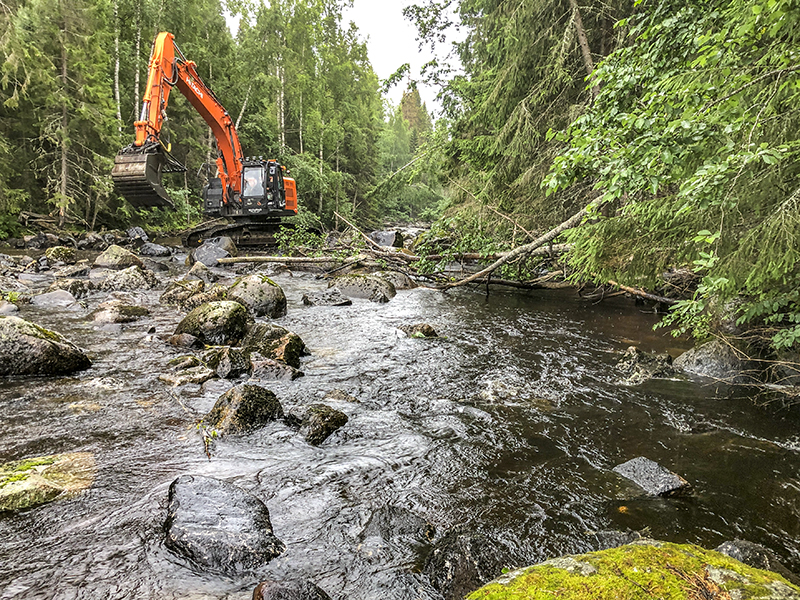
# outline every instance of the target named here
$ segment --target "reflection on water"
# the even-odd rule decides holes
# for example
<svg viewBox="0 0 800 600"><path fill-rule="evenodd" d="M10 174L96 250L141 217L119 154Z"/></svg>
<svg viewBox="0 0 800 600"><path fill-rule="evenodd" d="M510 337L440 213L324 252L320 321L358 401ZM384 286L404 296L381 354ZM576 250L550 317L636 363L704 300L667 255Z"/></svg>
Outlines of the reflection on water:
<svg viewBox="0 0 800 600"><path fill-rule="evenodd" d="M311 447L279 422L250 435L219 440L212 461L207 460L194 423L231 384L218 382L172 390L156 379L177 352L157 336L172 332L181 315L174 309L157 305L158 291L146 295L153 314L136 324L102 328L86 319L102 298L90 298L85 309L55 312L26 306L20 315L60 331L89 351L95 365L88 371L68 378L9 380L0 387L1 424L0 461L67 451L91 451L100 467L95 485L81 497L0 518L0 598L138 598L247 599L259 577L314 580L334 598L435 598L418 571L425 550L399 538L381 540L368 526L376 515L404 515L431 523L439 533L460 524L511 543L521 563L593 549L596 530L647 528L653 537L713 547L736 536L771 546L793 567L800 567L799 525L800 483L796 413L755 406L748 398L685 381L652 381L637 387L619 385L613 367L618 353L633 342L650 351L667 351L676 342L651 328L657 318L620 299L597 305L581 302L568 292L484 295L466 291L444 294L424 289L402 292L386 306L357 300L351 308L304 307L301 295L324 287L312 275L276 276L289 298L289 315L275 322L300 334L312 352L302 365L306 376L292 383L268 384L285 406L321 400L349 415L349 423L320 447ZM162 529L169 483L182 474L201 474L233 481L261 497L269 506L275 531L288 550L257 574L236 580L199 574L164 549ZM614 465L643 454L691 480L696 494L686 499L642 499L610 470ZM443 340L407 339L396 326L424 321L434 326ZM324 398L332 390L343 390L357 401ZM707 422L702 433L691 433L697 422Z"/></svg>

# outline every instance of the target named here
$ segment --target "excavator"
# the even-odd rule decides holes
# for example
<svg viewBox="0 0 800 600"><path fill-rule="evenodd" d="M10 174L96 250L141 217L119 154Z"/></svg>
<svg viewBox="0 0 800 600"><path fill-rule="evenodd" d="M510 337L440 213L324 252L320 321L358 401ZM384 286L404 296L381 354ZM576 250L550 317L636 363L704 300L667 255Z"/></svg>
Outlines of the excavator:
<svg viewBox="0 0 800 600"><path fill-rule="evenodd" d="M186 59L176 44L172 33L162 32L156 36L149 65L149 72L140 119L134 123L136 140L117 154L111 175L117 191L136 208L161 207L174 209L174 205L162 183L162 174L187 170L170 152L170 145L162 139L162 129L167 118L166 110L171 89L176 86L208 124L215 138L218 156L216 160L216 176L209 179L202 192L204 215L215 219L184 233L182 242L187 246L195 246L205 239L225 234L241 245L270 245L281 218L297 214L297 193L295 180L284 175L285 168L275 160L265 159L261 156L244 156L235 126L229 114L198 74L195 63Z"/></svg>

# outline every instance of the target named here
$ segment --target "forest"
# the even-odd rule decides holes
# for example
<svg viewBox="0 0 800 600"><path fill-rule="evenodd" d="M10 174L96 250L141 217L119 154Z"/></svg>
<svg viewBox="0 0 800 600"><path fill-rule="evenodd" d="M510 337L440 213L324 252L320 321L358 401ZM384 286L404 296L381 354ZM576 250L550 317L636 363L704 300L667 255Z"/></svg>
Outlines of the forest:
<svg viewBox="0 0 800 600"><path fill-rule="evenodd" d="M278 0L268 3L187 0L179 10L161 0L12 0L2 3L0 27L0 228L4 236L19 234L18 211L60 212L88 230L136 224L175 230L200 220L199 191L208 174L213 148L210 130L182 97L173 95L166 137L189 170L167 182L179 210L138 213L116 195L108 175L117 149L131 141L153 32L169 30L235 119L246 153L269 155L286 164L300 184L301 218L328 228L338 224L335 212L373 229L386 222L433 222L434 237L450 239L445 248L429 247L429 251L498 253L519 246L585 210L581 223L558 238L571 246L562 260L572 282L621 283L653 290L665 287L664 272L689 272L691 284L665 321L678 332L705 337L725 315L750 324L754 343L779 351L793 348L800 339L798 184L798 5L790 0L629 0L606 2L567 0L426 0L403 11L418 29L420 43L449 50L449 60L433 61L415 75L403 68L384 82L372 70L362 33L343 19L344 0ZM439 86L442 112L435 121L421 102L414 78ZM400 107L386 104L382 93L392 84L408 86ZM522 280L537 268L535 259L505 270ZM240 17L238 33L232 35L225 15ZM448 41L455 30L463 33L458 43Z"/></svg>

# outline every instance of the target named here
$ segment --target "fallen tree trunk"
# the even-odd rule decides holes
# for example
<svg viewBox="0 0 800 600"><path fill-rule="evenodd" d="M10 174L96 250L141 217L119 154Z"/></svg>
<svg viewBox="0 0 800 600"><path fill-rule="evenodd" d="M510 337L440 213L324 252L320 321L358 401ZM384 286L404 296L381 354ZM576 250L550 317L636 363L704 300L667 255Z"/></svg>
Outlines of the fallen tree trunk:
<svg viewBox="0 0 800 600"><path fill-rule="evenodd" d="M672 299L652 294L640 289L630 287L621 285L613 280L609 280L609 284L614 286L627 293L653 301L671 305L677 304L677 300Z"/></svg>

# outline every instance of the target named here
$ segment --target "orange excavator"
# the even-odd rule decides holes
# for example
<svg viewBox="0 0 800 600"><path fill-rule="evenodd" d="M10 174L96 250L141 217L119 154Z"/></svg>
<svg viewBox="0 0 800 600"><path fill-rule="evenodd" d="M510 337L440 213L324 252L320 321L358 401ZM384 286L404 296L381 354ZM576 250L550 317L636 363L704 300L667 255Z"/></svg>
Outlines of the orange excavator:
<svg viewBox="0 0 800 600"><path fill-rule="evenodd" d="M268 243L281 218L297 214L296 181L284 175L285 168L276 161L253 156L244 157L236 129L230 116L211 90L198 75L195 63L186 59L176 44L172 33L162 32L156 36L149 65L149 73L140 119L135 122L136 140L117 154L112 174L116 190L136 208L157 207L174 208L173 203L162 184L162 173L186 171L185 167L170 154L170 147L161 138L170 91L176 86L209 125L215 138L218 156L216 160L216 174L203 188L203 213L217 220L202 224L184 235L184 245L197 245L202 239L226 234L239 243L250 245Z"/></svg>

